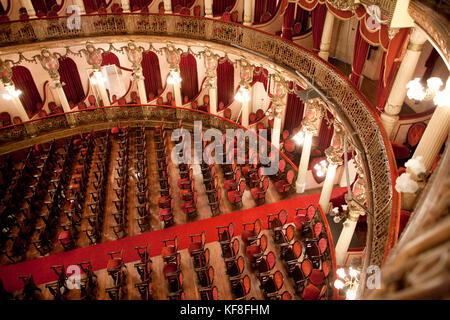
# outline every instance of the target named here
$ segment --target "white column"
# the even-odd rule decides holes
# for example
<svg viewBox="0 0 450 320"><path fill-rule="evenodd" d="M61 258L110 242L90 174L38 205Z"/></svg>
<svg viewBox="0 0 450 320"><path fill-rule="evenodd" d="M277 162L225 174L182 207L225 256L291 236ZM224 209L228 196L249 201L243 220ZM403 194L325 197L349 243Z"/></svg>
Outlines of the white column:
<svg viewBox="0 0 450 320"><path fill-rule="evenodd" d="M298 171L298 175L296 183L296 192L299 193L303 193L305 189L307 172L309 164L313 133L306 131L303 145L301 157L299 166Z"/></svg>
<svg viewBox="0 0 450 320"><path fill-rule="evenodd" d="M139 96L141 103L142 104L146 104L148 103L146 91L145 85L144 78L145 77L141 76L137 78L137 83Z"/></svg>
<svg viewBox="0 0 450 320"><path fill-rule="evenodd" d="M103 106L109 106L110 104L109 96L108 96L104 81L103 77L102 72L98 71L96 71L95 70L94 75L96 79L97 87L101 98L103 102Z"/></svg>
<svg viewBox="0 0 450 320"><path fill-rule="evenodd" d="M213 0L205 0L204 3L205 17L209 18L213 18Z"/></svg>
<svg viewBox="0 0 450 320"><path fill-rule="evenodd" d="M181 84L181 82L175 82L173 85L174 96L175 98L176 106L182 106L183 103L182 102Z"/></svg>
<svg viewBox="0 0 450 320"><path fill-rule="evenodd" d="M53 82L54 87L64 112L66 113L65 118L66 116L67 121L71 127L75 127L75 120L73 114L70 114L71 110L71 109L66 96L64 90L60 81L59 80Z"/></svg>
<svg viewBox="0 0 450 320"><path fill-rule="evenodd" d="M32 19L37 18L36 13L35 11L31 0L20 0L22 7L26 7L25 8L30 19Z"/></svg>
<svg viewBox="0 0 450 320"><path fill-rule="evenodd" d="M383 112L381 115L382 122L390 138L392 137L393 131L397 125L399 118L398 114L400 113L407 94L406 84L412 79L422 51L423 45L426 41L426 36L420 29L416 28L411 33L408 47L398 71Z"/></svg>
<svg viewBox="0 0 450 320"><path fill-rule="evenodd" d="M423 156L423 163L427 172L430 170L449 133L450 125L450 101L447 101L447 105L437 106L416 149L412 158L416 158L419 156Z"/></svg>
<svg viewBox="0 0 450 320"><path fill-rule="evenodd" d="M242 120L241 125L246 128L248 128L249 124L249 107L250 101L248 101L244 99L244 100L242 103L242 110L241 114L242 116Z"/></svg>
<svg viewBox="0 0 450 320"><path fill-rule="evenodd" d="M243 22L244 26L250 26L253 24L252 19L252 11L253 7L252 4L252 0L244 0L244 20Z"/></svg>
<svg viewBox="0 0 450 320"><path fill-rule="evenodd" d="M275 116L274 119L274 123L273 128L271 134L271 144L278 149L279 149L280 138L281 126L281 117L277 116Z"/></svg>
<svg viewBox="0 0 450 320"><path fill-rule="evenodd" d="M74 2L79 8L80 6L80 14L82 15L86 14L84 3L84 1L82 0L75 0Z"/></svg>
<svg viewBox="0 0 450 320"><path fill-rule="evenodd" d="M335 249L336 259L336 264L341 267L345 261L345 258L353 236L357 223L360 213L359 211L350 211L347 219L343 224L343 228L337 242Z"/></svg>
<svg viewBox="0 0 450 320"><path fill-rule="evenodd" d="M128 0L121 0L121 6L123 10L124 13L126 13L130 12L130 1Z"/></svg>
<svg viewBox="0 0 450 320"><path fill-rule="evenodd" d="M328 167L326 177L323 185L319 202L325 214L327 214L330 200L334 184L335 177L336 173L337 165L330 163Z"/></svg>
<svg viewBox="0 0 450 320"><path fill-rule="evenodd" d="M17 111L18 111L20 117L23 122L30 120L21 101L19 97L16 97L12 96L11 99L15 106ZM12 86L12 89L15 90L14 86Z"/></svg>
<svg viewBox="0 0 450 320"><path fill-rule="evenodd" d="M172 11L172 7L171 0L164 0L164 10L166 14L170 14L174 13Z"/></svg>
<svg viewBox="0 0 450 320"><path fill-rule="evenodd" d="M326 61L328 61L330 47L332 35L333 34L334 16L330 11L331 10L327 10L326 17L324 22L324 26L321 40L320 49L319 54L318 52L319 57L320 57Z"/></svg>
<svg viewBox="0 0 450 320"><path fill-rule="evenodd" d="M217 87L210 87L208 92L210 99L210 113L215 115L216 113L217 115L217 107L218 103L217 92Z"/></svg>

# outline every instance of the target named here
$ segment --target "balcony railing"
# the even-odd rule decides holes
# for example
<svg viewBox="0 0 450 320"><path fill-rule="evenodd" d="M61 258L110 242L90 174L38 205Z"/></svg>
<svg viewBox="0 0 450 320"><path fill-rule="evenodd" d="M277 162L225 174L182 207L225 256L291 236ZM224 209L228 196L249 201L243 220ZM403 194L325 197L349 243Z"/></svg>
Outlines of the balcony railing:
<svg viewBox="0 0 450 320"><path fill-rule="evenodd" d="M11 22L0 26L0 46L5 46L42 41L70 39L77 37L84 38L89 37L91 41L95 41L94 37L113 35L127 35L128 40L133 35L162 36L175 43L178 38L188 38L218 43L240 48L266 58L288 70L300 74L303 79L314 84L319 91L326 92L327 101L336 111L348 131L358 133L354 137L360 148L364 151L363 164L367 179L369 192L367 196L368 206L373 213L373 217L369 217L368 244L367 257L364 263L366 267L370 264L381 265L386 251L393 246L397 239L399 204L398 194L394 191L392 186L396 176L396 164L390 144L376 110L370 105L362 94L350 83L348 79L332 66L307 50L281 38L258 30L233 23L204 18L187 16L143 14L104 15L87 15L81 17L80 29L70 30L67 26L67 18L63 17L34 20L27 22ZM11 128L10 138L25 138L30 134L15 128ZM38 132L54 125L49 123L37 128ZM128 114L119 115L125 119L132 115ZM90 121L82 118L76 121ZM65 120L61 119L61 127ZM7 137L6 131L2 136ZM86 113L87 117L93 116Z"/></svg>

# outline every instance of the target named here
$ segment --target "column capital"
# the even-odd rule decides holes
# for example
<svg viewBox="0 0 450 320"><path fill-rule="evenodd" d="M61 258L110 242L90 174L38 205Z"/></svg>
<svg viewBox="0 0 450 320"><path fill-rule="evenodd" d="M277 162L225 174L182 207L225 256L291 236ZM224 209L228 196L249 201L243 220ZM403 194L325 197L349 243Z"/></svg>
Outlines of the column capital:
<svg viewBox="0 0 450 320"><path fill-rule="evenodd" d="M334 122L334 132L330 147L325 150L325 154L329 163L338 166L342 165L343 161L342 156L344 152L344 146L345 132L344 128L340 122L336 119Z"/></svg>
<svg viewBox="0 0 450 320"><path fill-rule="evenodd" d="M305 103L305 115L303 120L302 121L302 127L305 132L310 132L308 133L316 134L318 130L318 124L319 120L323 118L323 108L321 104L318 99L314 99Z"/></svg>
<svg viewBox="0 0 450 320"><path fill-rule="evenodd" d="M54 82L59 82L60 78L59 71L58 72L59 66L59 62L58 58L55 53L50 53L48 49L42 49L40 55L36 57L40 62L42 66L49 74L52 80L56 81Z"/></svg>

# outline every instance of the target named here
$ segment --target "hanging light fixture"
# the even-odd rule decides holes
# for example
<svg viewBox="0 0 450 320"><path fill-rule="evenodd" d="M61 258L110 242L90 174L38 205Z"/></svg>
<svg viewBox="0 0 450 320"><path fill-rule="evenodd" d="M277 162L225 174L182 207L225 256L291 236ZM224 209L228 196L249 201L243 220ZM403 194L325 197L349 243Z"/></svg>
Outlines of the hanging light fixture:
<svg viewBox="0 0 450 320"><path fill-rule="evenodd" d="M328 169L328 162L327 160L323 160L319 163L317 163L314 167L315 172L316 170L316 175L319 177L324 177Z"/></svg>
<svg viewBox="0 0 450 320"><path fill-rule="evenodd" d="M297 145L303 145L305 137L305 135L303 131L299 131L293 138L293 139Z"/></svg>
<svg viewBox="0 0 450 320"><path fill-rule="evenodd" d="M337 278L334 282L334 287L339 290L343 290L345 294L346 300L353 300L356 298L356 294L359 286L359 279L360 271L357 270L351 267L347 271L343 268L339 268L336 272Z"/></svg>
<svg viewBox="0 0 450 320"><path fill-rule="evenodd" d="M408 90L407 93L408 98L416 101L416 102L433 100L434 104L438 106L449 105L450 89L450 77L447 81L445 88L442 90L440 90L443 84L442 80L437 77L432 77L427 80L427 88L424 88L420 78L416 78L410 81L406 86Z"/></svg>

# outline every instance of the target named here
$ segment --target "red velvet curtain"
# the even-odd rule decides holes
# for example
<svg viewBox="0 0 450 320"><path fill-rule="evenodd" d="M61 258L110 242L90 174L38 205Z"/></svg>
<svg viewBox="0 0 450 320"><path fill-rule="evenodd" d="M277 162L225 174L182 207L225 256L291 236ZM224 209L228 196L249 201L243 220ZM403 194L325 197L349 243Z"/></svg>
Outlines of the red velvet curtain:
<svg viewBox="0 0 450 320"><path fill-rule="evenodd" d="M234 7L236 0L213 0L213 15L222 15L228 9L232 9L230 8Z"/></svg>
<svg viewBox="0 0 450 320"><path fill-rule="evenodd" d="M102 55L102 66L112 65L116 65L119 69L120 65L120 62L118 57L112 52L103 52Z"/></svg>
<svg viewBox="0 0 450 320"><path fill-rule="evenodd" d="M234 68L233 64L226 60L223 62L219 61L217 68L217 83L218 99L218 103L223 102L225 107L233 101L234 97Z"/></svg>
<svg viewBox="0 0 450 320"><path fill-rule="evenodd" d="M37 14L39 11L45 14L47 14L50 10L51 12L52 7L56 4L56 0L32 0L32 4L34 9Z"/></svg>
<svg viewBox="0 0 450 320"><path fill-rule="evenodd" d="M389 43L388 51L383 54L380 73L379 79L378 94L378 99L377 106L379 110L383 110L390 93L393 84L398 70L400 66L402 58L407 46L409 39L410 29L401 29L396 35Z"/></svg>
<svg viewBox="0 0 450 320"><path fill-rule="evenodd" d="M322 119L321 124L319 130L319 145L318 147L322 152L329 147L333 136L334 131L334 127L332 124L329 128L328 126L328 122L324 119ZM333 116L327 109L327 116L330 121L334 120L333 119Z"/></svg>
<svg viewBox="0 0 450 320"><path fill-rule="evenodd" d="M148 6L152 3L152 0L130 0L130 8L133 9L136 7L137 8L141 9Z"/></svg>
<svg viewBox="0 0 450 320"><path fill-rule="evenodd" d="M42 99L40 95L30 71L26 67L20 66L14 66L12 69L13 74L12 79L16 89L22 91L22 93L19 97L27 113L30 118L36 114L39 111L37 105L38 103L42 103Z"/></svg>
<svg viewBox="0 0 450 320"><path fill-rule="evenodd" d="M160 69L158 56L153 52L149 51L142 54L142 62L141 62L143 73L146 91L148 96L152 92L156 98L158 89L162 88L162 85Z"/></svg>
<svg viewBox="0 0 450 320"><path fill-rule="evenodd" d="M311 14L312 29L313 35L313 50L314 52L318 52L320 48L320 44L322 35L327 8L325 4L318 4Z"/></svg>
<svg viewBox="0 0 450 320"><path fill-rule="evenodd" d="M198 82L197 65L195 57L191 54L184 55L184 53L181 57L179 65L180 69L180 75L182 79L181 85L181 89L183 100L185 96L189 97L189 100L193 99L198 93Z"/></svg>
<svg viewBox="0 0 450 320"><path fill-rule="evenodd" d="M292 40L292 28L294 21L294 16L295 8L296 4L292 3L289 3L289 4L285 11L283 19L282 36L284 38L289 39L287 40Z"/></svg>
<svg viewBox="0 0 450 320"><path fill-rule="evenodd" d="M307 29L308 25L309 11L305 10L299 6L297 8L296 18L295 16L295 21L296 25L298 22L302 27L300 31L300 33L305 30ZM296 34L294 30L294 34L297 35L297 32Z"/></svg>
<svg viewBox="0 0 450 320"><path fill-rule="evenodd" d="M302 100L294 93L289 93L287 100L286 115L284 125L284 130L288 130L291 134L294 128L296 128L300 125L303 118L304 108L304 104Z"/></svg>
<svg viewBox="0 0 450 320"><path fill-rule="evenodd" d="M435 65L437 61L440 56L436 49L434 48L433 48L425 64L426 70L422 78L423 79L425 80L429 79L431 75Z"/></svg>
<svg viewBox="0 0 450 320"><path fill-rule="evenodd" d="M85 95L76 63L70 58L59 58L59 67L60 81L66 83L63 87L67 100L75 105L84 99Z"/></svg>
<svg viewBox="0 0 450 320"><path fill-rule="evenodd" d="M361 35L359 25L360 27L360 22L358 22L358 26L356 32L353 57L352 72L350 76L351 82L359 89L359 83L361 75L367 56L369 48L369 45Z"/></svg>
<svg viewBox="0 0 450 320"><path fill-rule="evenodd" d="M100 7L106 7L106 0L83 0L87 14L94 11L98 11Z"/></svg>
<svg viewBox="0 0 450 320"><path fill-rule="evenodd" d="M271 13L272 15L275 13L277 6L276 0L255 0L254 17L254 22L256 23L260 22L261 18L262 15L267 12Z"/></svg>
<svg viewBox="0 0 450 320"><path fill-rule="evenodd" d="M189 8L194 4L195 0L171 0L172 6L172 10L174 10L175 6L180 5L182 6L180 7L185 7Z"/></svg>

